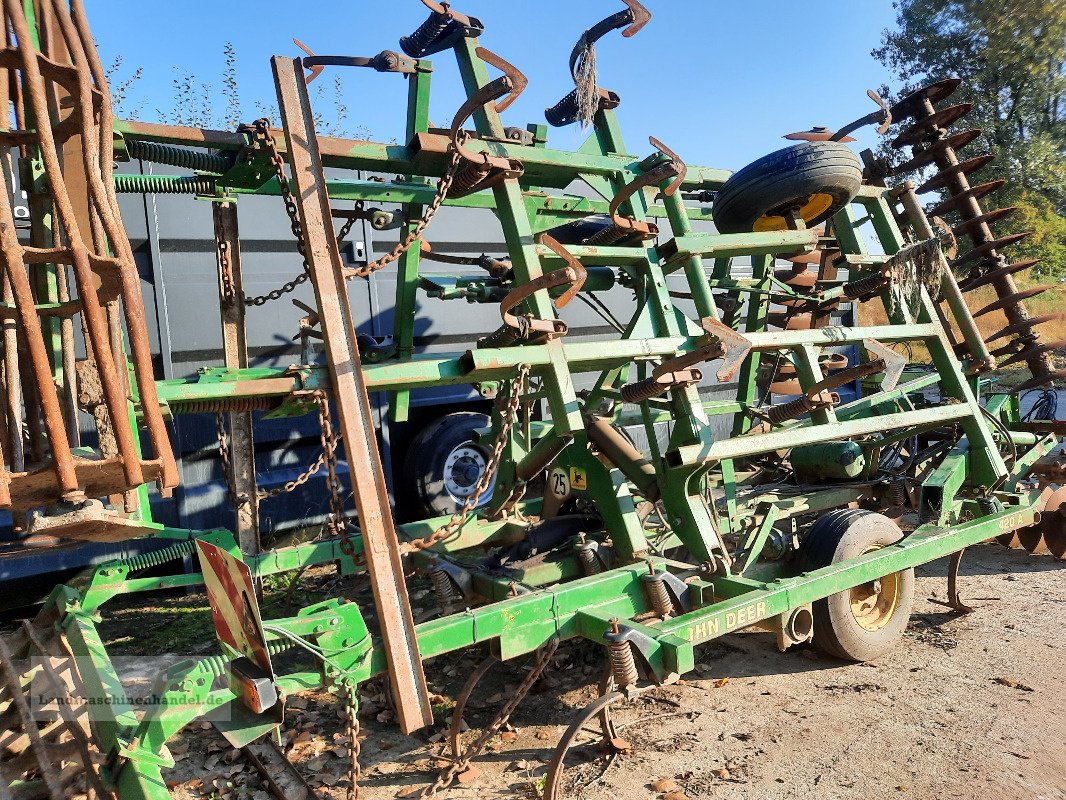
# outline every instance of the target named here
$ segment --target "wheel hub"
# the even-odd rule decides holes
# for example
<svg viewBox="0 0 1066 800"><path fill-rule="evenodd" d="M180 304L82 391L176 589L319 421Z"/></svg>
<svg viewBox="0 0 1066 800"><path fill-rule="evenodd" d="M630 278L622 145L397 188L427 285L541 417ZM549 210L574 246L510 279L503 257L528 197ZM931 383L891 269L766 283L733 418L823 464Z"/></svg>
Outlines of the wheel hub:
<svg viewBox="0 0 1066 800"><path fill-rule="evenodd" d="M470 443L464 443L453 449L446 459L443 472L444 483L448 494L458 502L463 502L473 494L476 487L487 466L487 461L483 452L477 447ZM489 491L483 497L489 497Z"/></svg>

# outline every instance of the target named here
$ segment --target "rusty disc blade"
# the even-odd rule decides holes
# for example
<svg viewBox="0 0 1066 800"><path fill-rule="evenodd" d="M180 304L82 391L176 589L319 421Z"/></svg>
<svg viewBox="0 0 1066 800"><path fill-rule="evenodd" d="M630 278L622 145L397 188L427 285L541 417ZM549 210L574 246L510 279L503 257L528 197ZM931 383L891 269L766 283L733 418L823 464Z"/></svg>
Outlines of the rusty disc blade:
<svg viewBox="0 0 1066 800"><path fill-rule="evenodd" d="M914 153L911 159L893 168L892 173L897 175L910 172L926 166L933 162L937 156L945 152L946 148L958 149L972 142L982 133L982 129L974 128L955 133L933 144L929 149Z"/></svg>
<svg viewBox="0 0 1066 800"><path fill-rule="evenodd" d="M1009 325L999 331L986 339L986 342L991 342L1007 336L1026 333L1043 323L1063 318L1061 313L1051 313Z"/></svg>
<svg viewBox="0 0 1066 800"><path fill-rule="evenodd" d="M1049 285L1035 287L1004 296L988 304L972 314L975 318L994 311L999 310L1039 295L1045 292L1052 287Z"/></svg>
<svg viewBox="0 0 1066 800"><path fill-rule="evenodd" d="M775 278L788 286L792 288L798 288L809 289L814 286L818 275L818 271L813 269L806 269L799 271L792 269L781 269L775 271Z"/></svg>
<svg viewBox="0 0 1066 800"><path fill-rule="evenodd" d="M905 145L914 145L936 128L945 128L959 119L971 110L973 106L969 103L963 103L944 108L930 115L919 120L909 128L903 131L892 143L892 147L899 148Z"/></svg>
<svg viewBox="0 0 1066 800"><path fill-rule="evenodd" d="M995 541L1008 548L1013 549L1020 547L1020 543L1017 534L1014 532L1010 532L995 537Z"/></svg>
<svg viewBox="0 0 1066 800"><path fill-rule="evenodd" d="M970 175L995 160L995 156L991 154L982 154L971 158L950 167L945 168L917 188L916 192L920 194L945 188L949 185L951 181L961 175Z"/></svg>
<svg viewBox="0 0 1066 800"><path fill-rule="evenodd" d="M770 325L787 330L807 330L811 329L813 324L811 311L797 314L792 314L785 312L770 312L767 316L767 321Z"/></svg>
<svg viewBox="0 0 1066 800"><path fill-rule="evenodd" d="M926 211L928 216L939 216L959 209L967 199L980 199L1002 187L1006 184L1006 179L997 179L970 188L964 192L955 193L949 198Z"/></svg>
<svg viewBox="0 0 1066 800"><path fill-rule="evenodd" d="M1035 375L1033 377L1012 389L1012 393L1019 393L1027 391L1031 389L1047 386L1057 381L1066 379L1066 370L1057 370L1050 373Z"/></svg>
<svg viewBox="0 0 1066 800"><path fill-rule="evenodd" d="M1066 557L1066 508L1066 488L1059 488L1050 496L1041 516L1040 526L1047 549L1051 554L1060 559Z"/></svg>
<svg viewBox="0 0 1066 800"><path fill-rule="evenodd" d="M898 101L889 109L894 121L898 123L925 112L924 100L928 99L930 103L935 104L953 94L961 83L961 78L944 78L910 93Z"/></svg>
<svg viewBox="0 0 1066 800"><path fill-rule="evenodd" d="M952 231L956 236L965 235L973 237L980 236L980 228L981 224L990 225L1003 219L1014 213L1018 208L1014 206L1010 206L993 210L981 215L965 221L954 227Z"/></svg>
<svg viewBox="0 0 1066 800"><path fill-rule="evenodd" d="M976 260L986 255L993 250L999 250L1016 243L1026 238L1032 234L1032 230L1020 233L1007 235L991 241L982 244L970 250L955 261L952 265L955 268Z"/></svg>
<svg viewBox="0 0 1066 800"><path fill-rule="evenodd" d="M1048 551L1044 544L1041 524L1017 530L1017 535L1018 541L1022 548L1031 554L1038 554Z"/></svg>
<svg viewBox="0 0 1066 800"><path fill-rule="evenodd" d="M1040 259L1027 259L1010 264L973 277L963 281L960 287L963 291L967 292L992 283L999 279L1027 269L1039 263Z"/></svg>
<svg viewBox="0 0 1066 800"><path fill-rule="evenodd" d="M789 379L776 381L770 384L770 391L775 394L790 395L797 395L802 394L802 388L798 378L793 378Z"/></svg>
<svg viewBox="0 0 1066 800"><path fill-rule="evenodd" d="M1057 341L1038 346L1031 346L1016 353L1010 358L998 364L999 367L1004 367L1039 355L1066 347L1066 339Z"/></svg>

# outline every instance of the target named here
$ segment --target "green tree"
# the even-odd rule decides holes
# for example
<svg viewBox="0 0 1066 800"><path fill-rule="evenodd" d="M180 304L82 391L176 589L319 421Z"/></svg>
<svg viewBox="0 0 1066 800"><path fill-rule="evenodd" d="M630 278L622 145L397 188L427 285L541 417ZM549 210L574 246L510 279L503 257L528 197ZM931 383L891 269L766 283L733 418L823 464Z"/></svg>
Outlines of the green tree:
<svg viewBox="0 0 1066 800"><path fill-rule="evenodd" d="M975 154L980 146L996 155L996 160L979 175L982 180L1004 177L1008 184L988 199L989 207L1016 205L1019 211L1001 225L1002 232L1036 230L1024 248L1026 256L1043 258L1038 271L1045 275L1066 275L1066 129L1066 4L1056 0L895 0L897 29L884 31L882 44L872 54L888 67L902 85L895 98L935 80L955 75L963 82L951 101L973 103L973 109L964 119L967 126L982 128L983 133L966 153Z"/></svg>

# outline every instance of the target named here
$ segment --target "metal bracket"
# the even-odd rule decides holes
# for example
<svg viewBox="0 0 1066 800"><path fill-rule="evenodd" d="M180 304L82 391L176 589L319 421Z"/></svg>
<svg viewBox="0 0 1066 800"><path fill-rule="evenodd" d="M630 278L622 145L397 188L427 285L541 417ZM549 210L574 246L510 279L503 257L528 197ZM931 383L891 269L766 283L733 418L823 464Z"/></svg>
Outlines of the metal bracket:
<svg viewBox="0 0 1066 800"><path fill-rule="evenodd" d="M873 89L868 89L867 94L879 107L878 111L873 112L845 126L829 137L829 141L839 142L852 132L862 127L873 124L878 124L877 133L884 136L892 122L892 114L884 100Z"/></svg>

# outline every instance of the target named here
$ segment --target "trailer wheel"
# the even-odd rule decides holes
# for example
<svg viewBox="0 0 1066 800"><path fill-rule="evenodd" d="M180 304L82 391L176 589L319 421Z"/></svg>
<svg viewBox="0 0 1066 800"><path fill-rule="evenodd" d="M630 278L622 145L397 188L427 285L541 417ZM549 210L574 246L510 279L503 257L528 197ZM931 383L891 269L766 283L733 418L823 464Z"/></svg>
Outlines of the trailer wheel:
<svg viewBox="0 0 1066 800"><path fill-rule="evenodd" d="M836 593L813 603L814 619L814 645L828 655L851 661L868 661L892 649L901 637L908 623L913 602L914 569L906 569ZM798 552L803 570L814 570L851 559L898 542L904 535L896 523L883 515L865 510L844 509L830 512L819 519L808 532Z"/></svg>
<svg viewBox="0 0 1066 800"><path fill-rule="evenodd" d="M474 441L474 432L491 424L490 418L484 414L472 412L455 412L443 416L422 430L411 443L405 458L403 473L407 485L412 487L416 498L424 513L433 516L445 516L457 512L472 494L487 465L489 454L485 448ZM493 485L482 496L480 506L490 501Z"/></svg>
<svg viewBox="0 0 1066 800"><path fill-rule="evenodd" d="M797 209L808 229L825 220L846 206L857 194L862 182L862 168L857 156L845 145L839 142L815 141L801 143L787 147L760 158L732 175L717 194L712 207L713 223L720 233L739 233L784 230L788 227L784 213L791 208Z"/></svg>

